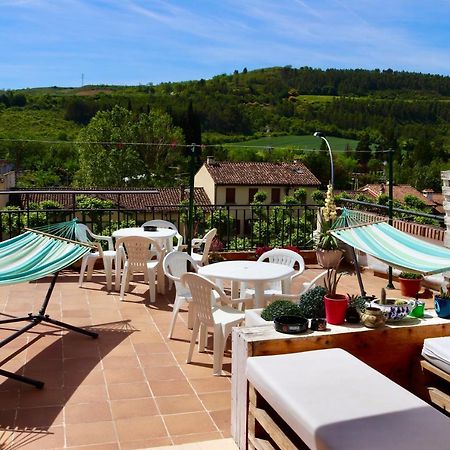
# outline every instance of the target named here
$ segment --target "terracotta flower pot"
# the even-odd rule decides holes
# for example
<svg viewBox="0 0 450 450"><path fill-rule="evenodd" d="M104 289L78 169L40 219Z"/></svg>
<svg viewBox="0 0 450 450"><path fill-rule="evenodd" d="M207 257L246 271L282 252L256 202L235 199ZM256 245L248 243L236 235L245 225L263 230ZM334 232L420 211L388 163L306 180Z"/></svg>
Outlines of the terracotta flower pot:
<svg viewBox="0 0 450 450"><path fill-rule="evenodd" d="M418 292L420 291L421 287L421 283L422 279L421 278L415 279L401 278L400 276L399 280L401 293L403 296L410 297L415 297Z"/></svg>
<svg viewBox="0 0 450 450"><path fill-rule="evenodd" d="M348 305L348 296L343 294L334 294L333 296L325 295L324 298L326 319L328 324L338 325L343 324L345 320L345 317Z"/></svg>
<svg viewBox="0 0 450 450"><path fill-rule="evenodd" d="M341 260L343 253L340 249L334 250L329 250L317 249L316 252L317 260L319 265L326 269L336 268Z"/></svg>

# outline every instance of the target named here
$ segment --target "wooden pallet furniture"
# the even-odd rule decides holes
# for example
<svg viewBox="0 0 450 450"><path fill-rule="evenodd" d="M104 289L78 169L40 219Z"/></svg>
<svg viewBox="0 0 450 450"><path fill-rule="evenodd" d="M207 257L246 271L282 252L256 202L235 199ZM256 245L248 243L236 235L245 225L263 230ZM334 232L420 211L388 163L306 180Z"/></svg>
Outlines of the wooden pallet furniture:
<svg viewBox="0 0 450 450"><path fill-rule="evenodd" d="M426 377L426 384L428 391L430 401L443 410L450 414L450 336L442 336L440 337L425 339L422 351L422 355L421 366Z"/></svg>
<svg viewBox="0 0 450 450"><path fill-rule="evenodd" d="M302 352L321 349L338 348L344 349L393 381L423 399L428 399L428 394L425 388L424 377L420 365L420 355L425 338L444 336L450 336L450 321L432 316L428 310L425 319L409 319L374 330L366 328L361 325L329 326L327 331L312 331L299 335L287 335L276 332L272 326L248 327L240 327L233 330L232 383L231 434L240 450L247 449L248 389L246 371L248 358L254 356L275 355Z"/></svg>
<svg viewBox="0 0 450 450"><path fill-rule="evenodd" d="M253 450L279 449L284 450L307 449L316 450L330 448L337 450L377 450L381 448L394 448L398 450L421 450L425 448L443 450L448 448L448 431L450 427L450 419L440 412L347 352L341 349L327 349L307 352L248 358L247 375L249 385L248 436L248 449Z"/></svg>

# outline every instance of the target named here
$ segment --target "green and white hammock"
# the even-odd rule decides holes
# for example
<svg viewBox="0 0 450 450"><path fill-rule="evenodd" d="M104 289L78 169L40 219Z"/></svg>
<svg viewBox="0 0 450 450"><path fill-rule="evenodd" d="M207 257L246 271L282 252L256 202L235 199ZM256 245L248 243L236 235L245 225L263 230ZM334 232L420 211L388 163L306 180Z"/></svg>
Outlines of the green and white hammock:
<svg viewBox="0 0 450 450"><path fill-rule="evenodd" d="M23 327L15 331L10 335L0 340L0 348L22 335L41 323L57 326L95 338L99 335L96 332L53 319L46 312L47 308L60 270L65 268L79 259L94 248L88 241L83 227L79 227L76 219L68 222L43 227L33 230L29 229L21 235L0 243L0 284L11 284L34 280L53 274L48 290L41 307L37 314L30 313L21 317L14 317L3 313L8 318L0 320L0 328L4 325L10 327L21 322L27 323ZM44 382L0 368L0 376L9 378L32 385L38 388L43 388Z"/></svg>
<svg viewBox="0 0 450 450"><path fill-rule="evenodd" d="M81 258L93 248L77 225L77 219L71 221L37 228L33 230L29 229L24 233L18 236L0 243L0 284L10 284L36 280L64 269Z"/></svg>
<svg viewBox="0 0 450 450"><path fill-rule="evenodd" d="M403 232L384 222L367 223L361 224L358 217L351 211L344 209L342 214L334 224L331 234L343 242L380 260L395 268L404 269L427 275L450 271L450 249L427 242Z"/></svg>

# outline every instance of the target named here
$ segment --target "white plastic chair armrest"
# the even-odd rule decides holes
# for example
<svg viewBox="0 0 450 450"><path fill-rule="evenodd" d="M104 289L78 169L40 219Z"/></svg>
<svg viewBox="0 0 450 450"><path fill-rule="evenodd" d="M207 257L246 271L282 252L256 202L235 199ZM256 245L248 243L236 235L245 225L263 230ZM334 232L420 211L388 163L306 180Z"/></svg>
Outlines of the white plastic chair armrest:
<svg viewBox="0 0 450 450"><path fill-rule="evenodd" d="M302 274L304 272L298 271L296 273L291 276L291 281L294 281L294 279Z"/></svg>
<svg viewBox="0 0 450 450"><path fill-rule="evenodd" d="M108 243L108 250L114 250L114 247L112 237L108 236L104 236L100 235L91 234L92 237L97 240L102 241L107 241Z"/></svg>
<svg viewBox="0 0 450 450"><path fill-rule="evenodd" d="M193 238L191 242L191 246L192 248L199 247L204 241L204 240L199 238L195 238L194 239Z"/></svg>

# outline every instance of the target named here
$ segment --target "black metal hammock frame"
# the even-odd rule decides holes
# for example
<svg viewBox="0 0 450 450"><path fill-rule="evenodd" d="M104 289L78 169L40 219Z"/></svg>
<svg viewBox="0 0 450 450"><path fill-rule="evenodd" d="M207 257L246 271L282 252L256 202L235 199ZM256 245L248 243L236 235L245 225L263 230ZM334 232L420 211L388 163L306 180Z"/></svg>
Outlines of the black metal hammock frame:
<svg viewBox="0 0 450 450"><path fill-rule="evenodd" d="M78 260L95 247L91 244L74 239L84 239L77 225L77 219L72 221L40 228L33 230L29 229L24 233L16 237L0 243L0 284L11 284L35 280L53 274L51 282L40 309L37 313L30 313L25 316L0 320L0 327L6 324L11 324L23 322L28 322L23 327L0 341L1 348L38 325L42 323L50 324L92 337L97 338L97 333L50 318L46 311L60 271ZM44 386L44 382L27 377L16 373L10 372L0 368L0 375L14 380L32 385L39 389Z"/></svg>

